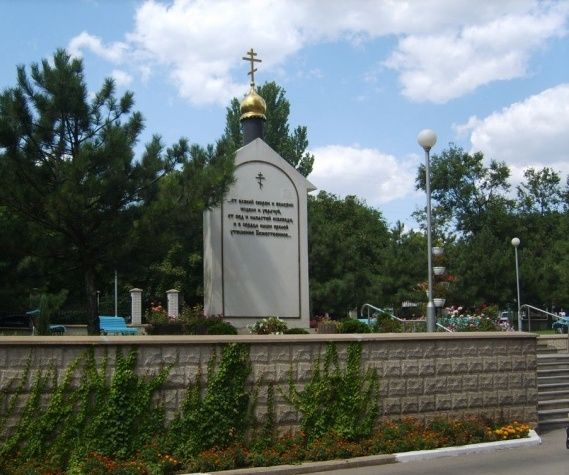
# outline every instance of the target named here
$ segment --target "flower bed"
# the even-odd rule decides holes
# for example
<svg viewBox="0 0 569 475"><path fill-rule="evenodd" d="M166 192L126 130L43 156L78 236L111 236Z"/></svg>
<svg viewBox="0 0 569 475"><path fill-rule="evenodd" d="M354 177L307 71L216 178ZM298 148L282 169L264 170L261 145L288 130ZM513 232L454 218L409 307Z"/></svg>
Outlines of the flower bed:
<svg viewBox="0 0 569 475"><path fill-rule="evenodd" d="M171 474L177 471L207 472L240 468L263 467L312 461L319 461L420 450L424 450L502 440L520 439L529 436L529 425L517 422L497 424L482 418L470 418L459 420L437 419L427 426L415 419L407 418L402 420L384 422L371 437L358 441L342 439L333 433L309 442L304 434L288 435L269 440L263 437L247 442L243 441L226 447L216 447L205 450L184 461L164 451L158 440L138 451L133 459L125 460L117 459L94 452L86 454L84 460L74 462L84 473L119 474ZM7 475L28 474L60 473L61 467L51 461L21 460L15 459L4 461L2 468Z"/></svg>
<svg viewBox="0 0 569 475"><path fill-rule="evenodd" d="M312 441L307 441L303 434L287 435L271 441L261 440L248 447L239 444L223 449L219 448L201 452L189 462L187 469L197 472L268 466L314 461L320 461L421 450L425 450L478 443L525 438L529 436L529 425L520 423L497 424L483 418L468 418L461 420L437 419L427 426L412 417L401 420L384 422L371 437L361 440L348 440L331 433Z"/></svg>
<svg viewBox="0 0 569 475"><path fill-rule="evenodd" d="M298 463L312 461L320 461L421 450L425 450L478 443L525 438L529 433L529 425L513 422L508 424L492 422L483 418L468 418L460 420L436 419L428 426L415 419L408 418L396 421L386 421L379 426L372 436L361 440L347 440L332 432L310 442L303 433L285 435L274 439L262 437L232 444L226 447L215 447L205 450L185 460L166 452L159 439L139 450L132 459L123 460L90 451L83 460L73 462L85 474L133 475L160 474L172 474L178 471L205 472ZM62 467L54 465L53 461L24 460L14 459L3 461L2 468L5 475L62 473Z"/></svg>
<svg viewBox="0 0 569 475"><path fill-rule="evenodd" d="M462 307L453 307L447 308L445 314L437 318L438 323L448 329L455 332L484 331L513 331L513 328L506 322L500 322L497 308L493 306L483 306L473 311L468 312Z"/></svg>

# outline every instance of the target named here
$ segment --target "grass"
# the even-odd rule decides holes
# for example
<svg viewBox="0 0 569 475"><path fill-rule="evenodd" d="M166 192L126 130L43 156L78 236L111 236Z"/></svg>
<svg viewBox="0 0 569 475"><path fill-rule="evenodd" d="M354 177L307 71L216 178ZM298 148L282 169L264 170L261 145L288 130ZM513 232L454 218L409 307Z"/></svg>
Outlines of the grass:
<svg viewBox="0 0 569 475"><path fill-rule="evenodd" d="M531 333L536 333L539 335L557 335L561 334L557 331L553 329L541 329L539 330L532 330Z"/></svg>

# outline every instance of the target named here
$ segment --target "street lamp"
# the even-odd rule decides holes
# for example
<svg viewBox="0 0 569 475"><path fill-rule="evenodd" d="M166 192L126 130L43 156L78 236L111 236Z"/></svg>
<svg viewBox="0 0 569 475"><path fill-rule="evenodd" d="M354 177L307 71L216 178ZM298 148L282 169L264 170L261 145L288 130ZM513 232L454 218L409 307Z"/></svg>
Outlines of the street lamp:
<svg viewBox="0 0 569 475"><path fill-rule="evenodd" d="M518 315L518 331L522 331L521 307L520 292L519 268L518 263L518 253L517 251L520 244L520 238L515 237L511 240L511 244L514 246L515 252L516 278L517 288L517 293Z"/></svg>
<svg viewBox="0 0 569 475"><path fill-rule="evenodd" d="M433 130L425 129L418 134L417 140L419 144L425 151L425 170L427 202L427 220L428 272L428 289L427 318L427 332L434 332L436 323L435 308L433 301L433 288L432 265L432 250L431 201L430 178L430 150L435 145L437 138L436 134Z"/></svg>

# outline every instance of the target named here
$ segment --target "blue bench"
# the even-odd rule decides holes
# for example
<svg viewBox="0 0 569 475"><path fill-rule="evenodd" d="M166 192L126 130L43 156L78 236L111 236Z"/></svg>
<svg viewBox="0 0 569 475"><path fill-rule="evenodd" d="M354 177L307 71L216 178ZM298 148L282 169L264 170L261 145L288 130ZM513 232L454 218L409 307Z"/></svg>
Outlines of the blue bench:
<svg viewBox="0 0 569 475"><path fill-rule="evenodd" d="M64 325L56 324L50 324L49 327L50 333L53 335L62 335L66 332L66 328Z"/></svg>
<svg viewBox="0 0 569 475"><path fill-rule="evenodd" d="M127 326L124 318L116 316L99 316L100 330L101 334L106 335L134 335L138 334L138 329Z"/></svg>

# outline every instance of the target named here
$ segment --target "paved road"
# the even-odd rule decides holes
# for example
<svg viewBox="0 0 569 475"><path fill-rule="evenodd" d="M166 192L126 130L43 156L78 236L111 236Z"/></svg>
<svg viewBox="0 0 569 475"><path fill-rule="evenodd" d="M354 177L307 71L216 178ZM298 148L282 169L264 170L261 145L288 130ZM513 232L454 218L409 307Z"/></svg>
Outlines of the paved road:
<svg viewBox="0 0 569 475"><path fill-rule="evenodd" d="M325 472L317 472L318 475L456 475L569 475L569 450L565 447L566 434L564 429L557 429L540 435L542 439L542 445L531 447L506 449L484 454L471 454L464 456L456 456L413 462L401 463L362 468L337 470Z"/></svg>

